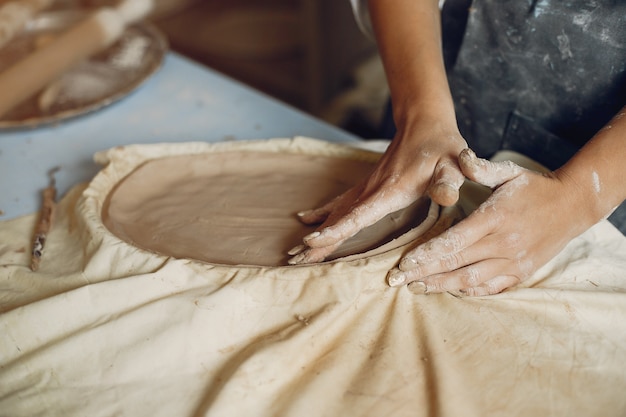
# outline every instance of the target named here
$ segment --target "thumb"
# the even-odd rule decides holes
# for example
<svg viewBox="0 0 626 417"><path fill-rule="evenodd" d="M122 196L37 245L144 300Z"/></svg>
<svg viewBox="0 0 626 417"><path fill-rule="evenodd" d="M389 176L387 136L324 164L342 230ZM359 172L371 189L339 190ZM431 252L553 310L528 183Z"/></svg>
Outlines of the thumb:
<svg viewBox="0 0 626 417"><path fill-rule="evenodd" d="M471 180L491 188L495 188L519 176L525 169L511 161L493 162L483 159L477 157L475 153L470 149L466 148L459 154L459 163L462 173Z"/></svg>
<svg viewBox="0 0 626 417"><path fill-rule="evenodd" d="M440 161L436 166L431 185L428 188L427 192L431 199L441 206L450 206L456 203L459 197L459 189L462 185L465 179L463 174L459 169L457 165L451 161Z"/></svg>

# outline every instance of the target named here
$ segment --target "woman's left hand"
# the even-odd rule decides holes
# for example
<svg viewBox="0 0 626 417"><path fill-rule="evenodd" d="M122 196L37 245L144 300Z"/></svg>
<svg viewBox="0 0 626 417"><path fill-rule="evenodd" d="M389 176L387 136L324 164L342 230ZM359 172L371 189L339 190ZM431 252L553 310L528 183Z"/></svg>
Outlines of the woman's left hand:
<svg viewBox="0 0 626 417"><path fill-rule="evenodd" d="M510 162L496 163L477 158L471 150L467 149L460 154L459 161L461 169L469 179L492 188L494 192L482 205L465 219L442 234L408 252L401 260L399 266L391 271L388 276L389 286L409 285L411 291L418 293L460 292L467 295L478 296L498 293L527 279L539 268L560 252L568 242L593 224L590 216L585 217L586 202L585 191L567 176L561 178L558 173L539 174L522 168Z"/></svg>

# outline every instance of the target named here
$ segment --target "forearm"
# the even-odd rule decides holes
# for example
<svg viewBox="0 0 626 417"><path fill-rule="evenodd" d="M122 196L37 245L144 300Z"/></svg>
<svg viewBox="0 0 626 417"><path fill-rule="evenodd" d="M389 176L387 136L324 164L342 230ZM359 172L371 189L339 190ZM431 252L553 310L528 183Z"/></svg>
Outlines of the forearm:
<svg viewBox="0 0 626 417"><path fill-rule="evenodd" d="M393 2L382 0L369 0L369 7L373 27L386 72L394 108L394 118L399 125L411 124L413 120L427 118L456 127L453 104L446 76L441 45L441 18L437 0L418 1L412 0L397 0Z"/></svg>
<svg viewBox="0 0 626 417"><path fill-rule="evenodd" d="M571 183L578 190L577 200L586 215L582 220L591 225L610 214L612 210L626 199L626 107L624 107L610 122L565 165L555 173L565 181Z"/></svg>

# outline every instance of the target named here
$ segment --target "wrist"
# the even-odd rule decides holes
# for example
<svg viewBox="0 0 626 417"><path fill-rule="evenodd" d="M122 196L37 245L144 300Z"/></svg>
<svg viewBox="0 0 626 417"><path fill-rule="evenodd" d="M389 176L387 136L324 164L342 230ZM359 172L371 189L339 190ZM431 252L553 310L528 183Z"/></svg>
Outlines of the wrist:
<svg viewBox="0 0 626 417"><path fill-rule="evenodd" d="M458 138L464 143L462 139L459 131L453 106L448 106L441 102L432 105L427 102L415 101L410 104L404 103L397 107L394 103L393 112L394 121L398 132L397 137L408 136L415 136L415 132L429 132L429 136L448 136Z"/></svg>
<svg viewBox="0 0 626 417"><path fill-rule="evenodd" d="M422 121L438 121L446 123L450 125L456 125L456 119L454 105L450 96L443 94L424 94L417 98L409 97L404 97L400 99L395 99L392 95L393 111L394 118L398 123L403 122L408 123Z"/></svg>
<svg viewBox="0 0 626 417"><path fill-rule="evenodd" d="M574 223L582 227L581 232L589 228L608 216L611 210L599 194L599 178L592 173L585 175L571 169L567 165L554 172L554 176L565 186L564 193L564 199L571 208L573 208L576 218ZM582 178L587 176L589 180Z"/></svg>

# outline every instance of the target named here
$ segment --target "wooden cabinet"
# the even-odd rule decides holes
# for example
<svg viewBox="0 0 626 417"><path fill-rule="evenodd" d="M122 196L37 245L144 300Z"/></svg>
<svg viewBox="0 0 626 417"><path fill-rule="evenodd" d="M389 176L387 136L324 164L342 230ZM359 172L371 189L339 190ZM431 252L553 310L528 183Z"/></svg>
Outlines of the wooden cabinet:
<svg viewBox="0 0 626 417"><path fill-rule="evenodd" d="M156 23L168 36L173 49L189 57L313 114L319 115L334 97L349 86L351 72L358 64L375 53L375 45L359 31L353 16L349 0L207 0L196 2L178 13L158 19Z"/></svg>

